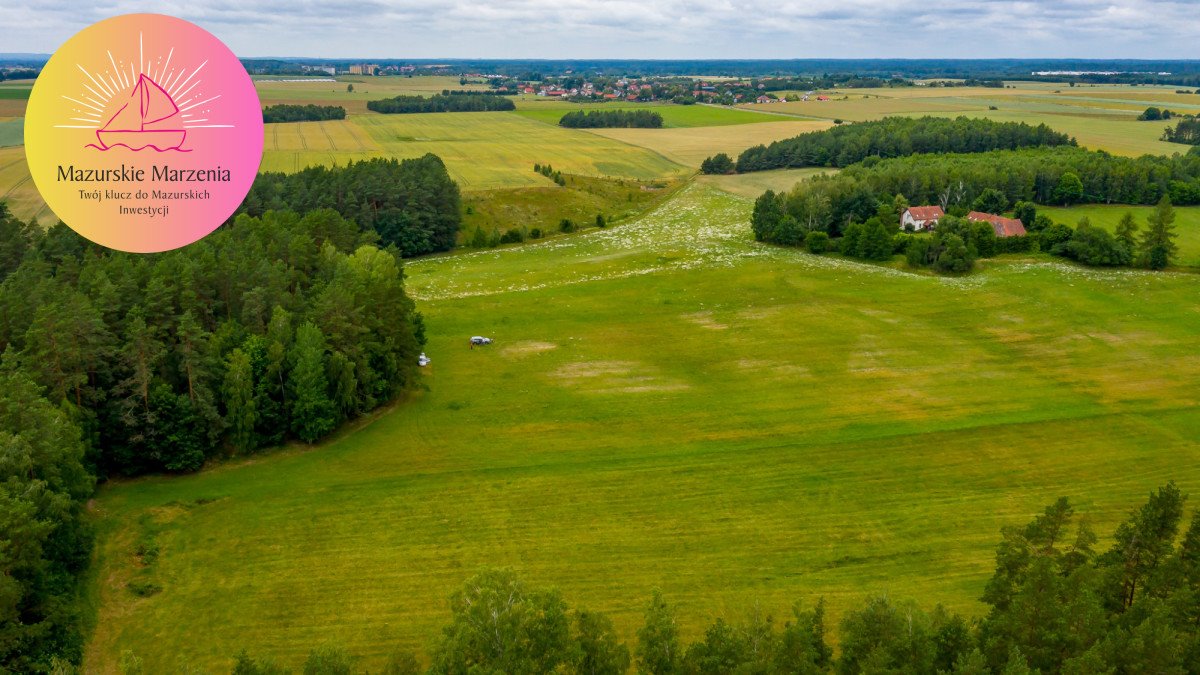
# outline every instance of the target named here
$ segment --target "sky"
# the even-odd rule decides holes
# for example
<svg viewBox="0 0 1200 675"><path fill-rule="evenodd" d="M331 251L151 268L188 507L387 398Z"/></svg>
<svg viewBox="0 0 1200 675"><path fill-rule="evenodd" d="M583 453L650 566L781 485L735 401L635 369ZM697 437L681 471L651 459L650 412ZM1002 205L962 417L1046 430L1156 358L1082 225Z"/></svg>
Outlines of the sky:
<svg viewBox="0 0 1200 675"><path fill-rule="evenodd" d="M711 59L720 58L1109 58L1200 59L1196 38L1200 31L1200 3L1196 0L1119 0L1115 1L1051 0L640 0L295 0L169 0L152 4L122 0L16 0L17 6L7 8L0 32L0 52L49 53L85 25L119 14L150 11L174 15L201 25L226 43L239 57L278 56L345 58L545 58Z"/></svg>

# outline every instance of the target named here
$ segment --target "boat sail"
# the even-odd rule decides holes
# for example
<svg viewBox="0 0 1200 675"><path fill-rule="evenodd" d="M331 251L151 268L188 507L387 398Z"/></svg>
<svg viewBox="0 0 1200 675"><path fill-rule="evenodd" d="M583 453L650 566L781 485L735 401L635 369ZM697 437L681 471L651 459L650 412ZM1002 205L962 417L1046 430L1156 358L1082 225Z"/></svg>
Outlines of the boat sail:
<svg viewBox="0 0 1200 675"><path fill-rule="evenodd" d="M186 136L186 130L182 128L179 109L169 93L143 73L139 78L128 101L96 132L100 150L107 150L120 145L136 151L151 147L157 151L180 150Z"/></svg>

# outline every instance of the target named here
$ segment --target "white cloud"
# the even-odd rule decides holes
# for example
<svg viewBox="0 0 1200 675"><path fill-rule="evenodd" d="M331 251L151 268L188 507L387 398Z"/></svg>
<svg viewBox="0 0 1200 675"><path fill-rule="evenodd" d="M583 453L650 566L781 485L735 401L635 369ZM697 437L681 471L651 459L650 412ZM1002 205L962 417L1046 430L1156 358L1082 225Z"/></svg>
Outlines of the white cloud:
<svg viewBox="0 0 1200 675"><path fill-rule="evenodd" d="M1031 0L815 0L784 2L764 0L360 0L235 2L231 0L168 0L153 9L199 23L227 42L239 55L404 58L793 58L962 57L1195 58L1193 37L1200 31L1200 14L1192 1L1172 0L1049 1ZM36 4L7 10L2 51L49 52L85 25L113 15L146 10L143 3L115 0L84 6L70 0L41 0Z"/></svg>

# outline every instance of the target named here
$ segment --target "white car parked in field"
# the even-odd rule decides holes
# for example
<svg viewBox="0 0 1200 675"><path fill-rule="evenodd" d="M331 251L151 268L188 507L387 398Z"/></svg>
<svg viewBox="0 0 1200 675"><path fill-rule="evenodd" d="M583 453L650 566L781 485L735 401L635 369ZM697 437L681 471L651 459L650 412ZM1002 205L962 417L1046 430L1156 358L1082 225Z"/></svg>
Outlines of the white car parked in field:
<svg viewBox="0 0 1200 675"><path fill-rule="evenodd" d="M492 339L487 337L479 336L474 336L470 338L470 343L473 345L486 345L492 343Z"/></svg>

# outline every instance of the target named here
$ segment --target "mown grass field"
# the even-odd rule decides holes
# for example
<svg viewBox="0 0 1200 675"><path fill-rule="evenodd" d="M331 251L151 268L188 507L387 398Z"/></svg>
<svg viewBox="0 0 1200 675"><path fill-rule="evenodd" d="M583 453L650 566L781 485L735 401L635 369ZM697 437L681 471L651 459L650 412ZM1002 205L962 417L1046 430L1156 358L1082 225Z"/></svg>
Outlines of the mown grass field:
<svg viewBox="0 0 1200 675"><path fill-rule="evenodd" d="M769 189L778 192L787 192L793 189L798 183L815 175L836 171L836 169L812 168L785 169L728 175L698 175L695 180L699 184L707 185L737 195L751 199L755 199Z"/></svg>
<svg viewBox="0 0 1200 675"><path fill-rule="evenodd" d="M1154 207L1132 207L1120 205L1083 205L1066 208L1062 207L1039 207L1039 213L1044 213L1057 221L1075 227L1081 218L1087 217L1093 225L1113 231L1125 213L1134 213L1139 227L1139 235L1147 229L1147 219ZM1176 207L1175 229L1178 235L1176 242L1179 248L1176 263L1182 266L1200 267L1200 207Z"/></svg>
<svg viewBox="0 0 1200 675"><path fill-rule="evenodd" d="M748 124L705 127L661 129L594 129L587 132L647 148L677 163L697 169L704 159L719 152L725 152L735 159L746 148L787 138L811 131L822 130L833 125L828 120L794 120L772 115L770 121Z"/></svg>
<svg viewBox="0 0 1200 675"><path fill-rule="evenodd" d="M565 173L649 180L683 175L689 170L650 150L587 133L547 125L509 113L446 113L360 116L341 121L276 124L267 125L262 171L295 171L311 165L327 165L378 156L403 158L420 156L430 152L439 155L463 190L472 190L553 185L550 180L533 172L534 163L549 163Z"/></svg>
<svg viewBox="0 0 1200 675"><path fill-rule="evenodd" d="M36 217L44 224L51 224L57 220L47 207L31 178L25 158L23 146L0 147L0 200L5 201L9 210L20 219L26 220Z"/></svg>
<svg viewBox="0 0 1200 675"><path fill-rule="evenodd" d="M429 326L427 388L360 428L313 450L293 448L186 477L151 478L103 487L94 507L101 536L89 599L100 610L87 661L89 672L112 673L122 649L136 652L150 673L192 666L225 668L243 646L296 668L311 647L333 641L377 667L395 646L423 649L448 619L447 594L483 565L512 566L533 584L558 586L569 603L609 612L624 639L632 639L651 588L660 587L678 608L689 639L715 616L736 617L754 602L781 618L794 600L828 599L834 623L844 608L875 592L975 613L1001 526L1022 524L1055 497L1066 494L1105 536L1130 505L1170 478L1195 495L1200 488L1199 308L1192 274L1085 270L1040 258L996 260L968 278L937 278L754 244L747 228L751 201L694 184L648 215L621 227L526 246L434 257L408 264L409 283ZM155 532L162 552L153 570L138 570L133 547L148 532ZM140 574L163 585L158 596L135 598L124 584ZM468 350L465 338L478 333L496 338L491 348Z"/></svg>

